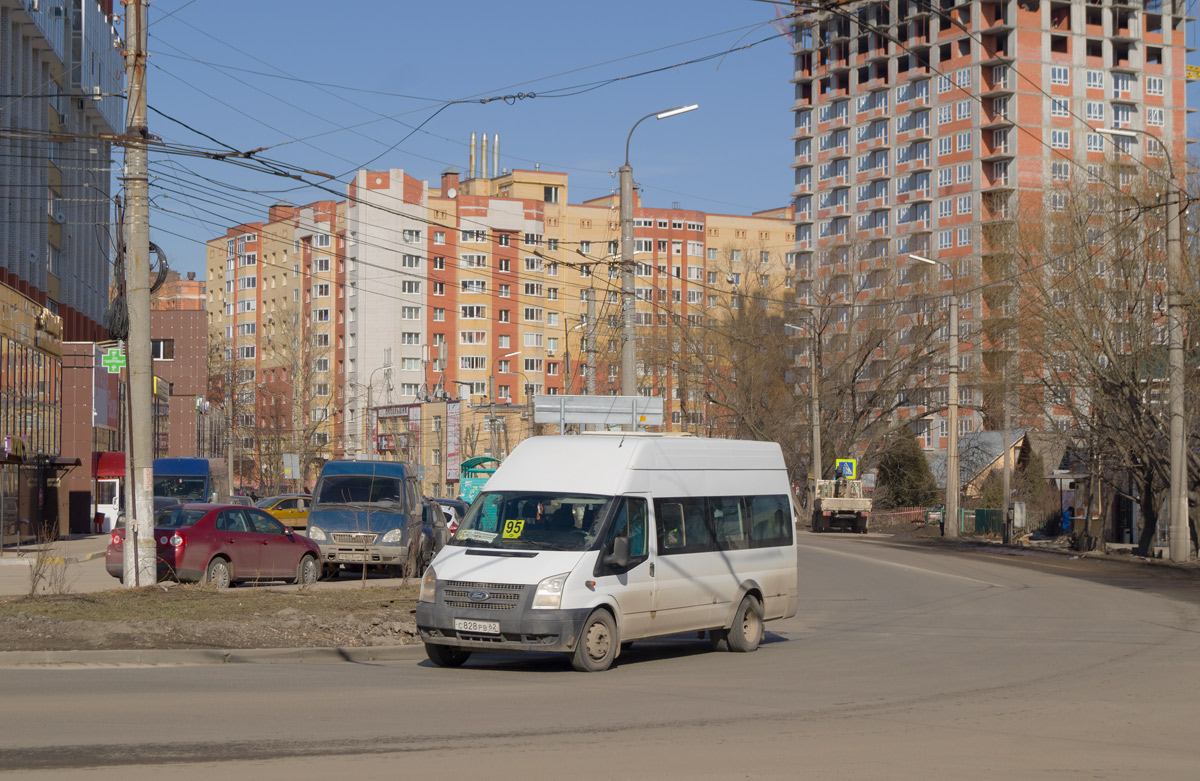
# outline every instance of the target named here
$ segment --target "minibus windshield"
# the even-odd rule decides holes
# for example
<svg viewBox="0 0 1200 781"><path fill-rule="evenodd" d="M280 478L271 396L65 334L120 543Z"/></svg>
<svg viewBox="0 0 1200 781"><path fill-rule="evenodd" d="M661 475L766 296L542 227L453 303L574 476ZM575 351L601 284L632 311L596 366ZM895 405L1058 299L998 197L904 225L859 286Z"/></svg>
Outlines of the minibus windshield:
<svg viewBox="0 0 1200 781"><path fill-rule="evenodd" d="M581 551L591 549L615 497L548 492L502 492L484 492L472 505L449 545L534 550Z"/></svg>

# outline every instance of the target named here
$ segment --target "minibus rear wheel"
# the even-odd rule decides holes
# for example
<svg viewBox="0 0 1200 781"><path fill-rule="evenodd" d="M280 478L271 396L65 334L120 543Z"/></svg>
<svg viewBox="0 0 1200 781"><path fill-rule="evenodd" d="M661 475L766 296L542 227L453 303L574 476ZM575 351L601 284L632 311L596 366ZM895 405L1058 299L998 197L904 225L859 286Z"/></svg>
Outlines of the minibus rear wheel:
<svg viewBox="0 0 1200 781"><path fill-rule="evenodd" d="M727 640L731 651L740 652L750 652L756 650L762 638L763 630L762 610L757 599L747 593L741 602L735 615L732 627L728 631Z"/></svg>
<svg viewBox="0 0 1200 781"><path fill-rule="evenodd" d="M574 652L572 656L572 665L577 671L586 672L604 671L610 667L620 646L614 619L608 611L603 609L596 609L588 617L584 624Z"/></svg>

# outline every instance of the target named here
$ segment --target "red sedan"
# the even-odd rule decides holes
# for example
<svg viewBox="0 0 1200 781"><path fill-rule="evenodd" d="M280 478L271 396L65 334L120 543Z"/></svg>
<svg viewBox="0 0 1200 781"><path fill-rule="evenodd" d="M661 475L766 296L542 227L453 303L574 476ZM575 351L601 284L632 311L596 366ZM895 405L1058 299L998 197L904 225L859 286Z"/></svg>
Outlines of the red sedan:
<svg viewBox="0 0 1200 781"><path fill-rule="evenodd" d="M155 532L158 576L162 578L209 583L222 589L236 582L255 580L282 580L309 585L317 580L320 572L319 547L308 538L297 534L264 511L251 507L194 503L165 508L155 512ZM123 578L125 527L113 530L106 554L106 570L114 577Z"/></svg>

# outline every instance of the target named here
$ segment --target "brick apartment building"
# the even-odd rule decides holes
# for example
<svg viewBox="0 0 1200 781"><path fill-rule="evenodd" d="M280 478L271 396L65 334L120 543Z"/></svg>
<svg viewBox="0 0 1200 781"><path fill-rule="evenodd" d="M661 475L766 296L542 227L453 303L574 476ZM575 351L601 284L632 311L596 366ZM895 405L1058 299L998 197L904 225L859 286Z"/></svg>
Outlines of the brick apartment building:
<svg viewBox="0 0 1200 781"><path fill-rule="evenodd" d="M995 394L984 392L1006 365L1037 373L1047 368L1024 355L1021 316L1025 302L1021 273L1045 261L1018 266L1009 243L1027 221L1052 213L1072 181L1100 188L1115 170L1122 186L1137 169L1166 171L1165 149L1181 175L1186 168L1185 7L1178 1L984 0L962 3L891 0L884 2L847 2L795 16L794 155L798 303L812 307L869 306L878 294L924 298L944 320L947 297L957 293L960 303L960 435L997 421ZM910 417L925 449L946 448L947 368L944 361L899 413ZM1042 425L1055 411L1047 399L1028 399L1020 407L1024 425ZM876 272L888 275L897 282L883 293L862 282ZM916 273L910 253L937 260L945 267ZM1097 133L1098 127L1130 130L1129 138ZM942 330L938 352L948 344L948 331Z"/></svg>
<svg viewBox="0 0 1200 781"><path fill-rule="evenodd" d="M444 487L453 466L450 449L464 455L501 454L532 430L526 407L534 394L617 393L620 344L619 199L615 196L570 204L567 174L536 170L500 170L494 157L491 176L473 148L467 174L449 168L434 187L399 169L357 172L344 201L272 207L266 221L238 226L208 243L209 323L238 369L241 426L299 430L322 447L322 457L401 457L438 468L426 485ZM639 343L687 322L706 323L720 305L728 312L731 281L769 292L781 312L792 282L794 238L791 207L745 216L648 207L634 205ZM669 367L642 360L637 374L640 393L664 397L669 430L700 430L706 419L698 389L683 389ZM423 416L400 411L432 400L441 406ZM453 416L462 428L457 446L444 436ZM247 434L240 443L248 449L263 439ZM462 399L462 409L447 409L446 400Z"/></svg>

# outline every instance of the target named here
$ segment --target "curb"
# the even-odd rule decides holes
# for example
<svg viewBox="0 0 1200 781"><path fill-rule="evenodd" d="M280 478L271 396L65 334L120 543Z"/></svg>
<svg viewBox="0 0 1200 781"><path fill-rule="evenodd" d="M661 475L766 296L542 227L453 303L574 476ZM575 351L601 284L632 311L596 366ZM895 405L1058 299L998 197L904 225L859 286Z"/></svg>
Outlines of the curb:
<svg viewBox="0 0 1200 781"><path fill-rule="evenodd" d="M105 551L100 551L76 556L39 558L38 561L53 565L57 565L74 564L96 559L105 555ZM19 557L17 558L0 558L0 566L30 565L35 559L31 557Z"/></svg>
<svg viewBox="0 0 1200 781"><path fill-rule="evenodd" d="M145 649L91 651L26 651L0 652L0 668L10 668L73 665L124 667L189 666L231 664L296 664L365 663L407 661L425 658L424 646L420 644L398 646L291 648L269 649L221 649L175 650Z"/></svg>

